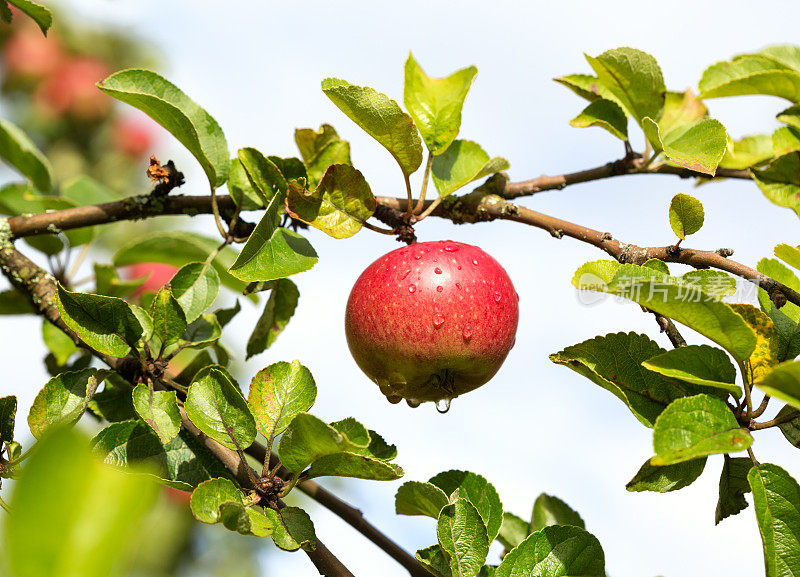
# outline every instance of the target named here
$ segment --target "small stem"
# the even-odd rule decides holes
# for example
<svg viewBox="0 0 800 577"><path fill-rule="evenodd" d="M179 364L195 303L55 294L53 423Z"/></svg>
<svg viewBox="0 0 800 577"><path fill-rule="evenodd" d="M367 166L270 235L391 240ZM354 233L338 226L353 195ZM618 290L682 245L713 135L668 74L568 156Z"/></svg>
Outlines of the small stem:
<svg viewBox="0 0 800 577"><path fill-rule="evenodd" d="M31 456L36 448L35 444L21 454L16 458L6 462L6 466L9 467L17 465L26 459Z"/></svg>
<svg viewBox="0 0 800 577"><path fill-rule="evenodd" d="M4 500L0 496L0 507L6 511L8 513L12 512L11 511L10 507L6 504Z"/></svg>
<svg viewBox="0 0 800 577"><path fill-rule="evenodd" d="M422 184L419 198L413 210L413 214L419 214L423 209L432 163L432 155L429 150L426 165L424 171Z"/></svg>
<svg viewBox="0 0 800 577"><path fill-rule="evenodd" d="M91 249L92 244L91 242L83 245L78 255L73 262L69 270L66 274L65 281L69 282L71 278L75 275L83 262L88 255Z"/></svg>
<svg viewBox="0 0 800 577"><path fill-rule="evenodd" d="M382 228L365 221L363 221L362 224L365 228L382 234L389 235L394 235L394 230Z"/></svg>
<svg viewBox="0 0 800 577"><path fill-rule="evenodd" d="M412 216L413 210L413 202L412 193L409 175L404 172L404 178L407 194L407 206L406 217L409 218Z"/></svg>
<svg viewBox="0 0 800 577"><path fill-rule="evenodd" d="M750 458L753 463L754 466L758 467L759 463L756 458L752 449L753 448L748 448L747 451Z"/></svg>
<svg viewBox="0 0 800 577"><path fill-rule="evenodd" d="M276 466L274 470L270 470L270 460L272 448L274 440L274 434L268 438L267 446L264 459L263 460L262 477L269 476L270 479L274 477L275 474L280 466L280 461Z"/></svg>
<svg viewBox="0 0 800 577"><path fill-rule="evenodd" d="M757 409L752 413L751 417L756 418L762 415L766 410L768 405L771 398L769 395L765 395L762 401Z"/></svg>
<svg viewBox="0 0 800 577"><path fill-rule="evenodd" d="M219 209L215 188L211 187L211 200L212 210L215 221L217 228L223 239L227 239L229 235L228 231L226 231L221 219Z"/></svg>
<svg viewBox="0 0 800 577"><path fill-rule="evenodd" d="M738 362L743 382L744 388L747 411L745 416L748 420L752 418L753 411L751 393L751 387L748 373L746 363L742 361Z"/></svg>
<svg viewBox="0 0 800 577"><path fill-rule="evenodd" d="M752 430L760 430L774 427L794 420L800 417L800 411L794 410L783 415L762 423L751 423L749 428Z"/></svg>
<svg viewBox="0 0 800 577"><path fill-rule="evenodd" d="M439 205L444 197L439 197L431 203L425 211L420 214L417 218L417 222L421 221L432 213Z"/></svg>

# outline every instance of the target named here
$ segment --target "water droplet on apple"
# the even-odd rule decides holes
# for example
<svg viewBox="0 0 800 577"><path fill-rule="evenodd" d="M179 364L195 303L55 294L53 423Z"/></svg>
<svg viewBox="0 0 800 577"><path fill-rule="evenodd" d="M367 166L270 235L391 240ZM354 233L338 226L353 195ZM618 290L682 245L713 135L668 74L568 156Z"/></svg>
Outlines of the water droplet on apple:
<svg viewBox="0 0 800 577"><path fill-rule="evenodd" d="M462 335L465 340L469 341L473 335L473 329L471 325L467 324L464 328L462 332Z"/></svg>
<svg viewBox="0 0 800 577"><path fill-rule="evenodd" d="M445 251L450 252L455 252L459 250L459 247L455 245L446 245L444 248Z"/></svg>
<svg viewBox="0 0 800 577"><path fill-rule="evenodd" d="M445 320L444 316L440 313L436 313L434 316L433 321L434 326L438 329L439 328L444 324Z"/></svg>
<svg viewBox="0 0 800 577"><path fill-rule="evenodd" d="M414 255L414 257L416 260L420 260L421 259L421 255Z"/></svg>
<svg viewBox="0 0 800 577"><path fill-rule="evenodd" d="M389 380L379 379L377 383L381 392L382 393L387 396L394 394L394 392L388 381Z"/></svg>
<svg viewBox="0 0 800 577"><path fill-rule="evenodd" d="M408 292L410 293L414 293L416 290L416 285L412 284L411 283L408 287Z"/></svg>
<svg viewBox="0 0 800 577"><path fill-rule="evenodd" d="M442 274L442 269L438 267L437 266L434 270L435 273L438 274Z"/></svg>
<svg viewBox="0 0 800 577"><path fill-rule="evenodd" d="M436 401L435 405L437 410L440 414L444 414L448 412L450 408L451 404L451 398L444 398Z"/></svg>
<svg viewBox="0 0 800 577"><path fill-rule="evenodd" d="M421 401L417 399L413 399L409 398L410 399L406 399L406 401L409 407L416 408L420 406L421 402Z"/></svg>
<svg viewBox="0 0 800 577"><path fill-rule="evenodd" d="M494 299L496 303L499 303L501 301L502 297L501 292L498 290L497 289L494 293Z"/></svg>
<svg viewBox="0 0 800 577"><path fill-rule="evenodd" d="M441 293L442 291L443 293L443 287L441 286L437 286L436 288L437 292Z"/></svg>
<svg viewBox="0 0 800 577"><path fill-rule="evenodd" d="M462 288L460 283L457 283L455 284L456 288L460 290Z"/></svg>
<svg viewBox="0 0 800 577"><path fill-rule="evenodd" d="M456 268L459 270L462 270L462 267L460 265Z"/></svg>
<svg viewBox="0 0 800 577"><path fill-rule="evenodd" d="M385 397L391 404L395 404L399 403L402 399L402 397L398 395L389 395Z"/></svg>
<svg viewBox="0 0 800 577"><path fill-rule="evenodd" d="M410 274L411 270L409 269L402 274L401 279L402 280L404 279Z"/></svg>
<svg viewBox="0 0 800 577"><path fill-rule="evenodd" d="M475 259L473 259L472 262L473 265L478 265L478 261Z"/></svg>

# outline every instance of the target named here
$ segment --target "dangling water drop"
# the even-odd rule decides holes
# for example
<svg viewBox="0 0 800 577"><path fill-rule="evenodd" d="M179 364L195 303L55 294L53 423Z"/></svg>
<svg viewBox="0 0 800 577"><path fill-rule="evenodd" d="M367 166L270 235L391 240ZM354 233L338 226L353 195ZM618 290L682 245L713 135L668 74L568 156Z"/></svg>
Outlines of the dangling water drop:
<svg viewBox="0 0 800 577"><path fill-rule="evenodd" d="M411 270L409 269L402 274L401 279L402 280L403 280L410 274Z"/></svg>
<svg viewBox="0 0 800 577"><path fill-rule="evenodd" d="M395 404L399 403L402 399L402 397L398 395L390 395L386 396L387 401L391 403L391 404Z"/></svg>
<svg viewBox="0 0 800 577"><path fill-rule="evenodd" d="M473 259L472 262L473 265L478 265L478 261L475 259Z"/></svg>
<svg viewBox="0 0 800 577"><path fill-rule="evenodd" d="M406 399L408 406L412 408L416 408L420 406L421 402L420 400L416 399Z"/></svg>
<svg viewBox="0 0 800 577"><path fill-rule="evenodd" d="M441 286L437 286L436 289L436 291L440 293L443 292L443 287Z"/></svg>
<svg viewBox="0 0 800 577"><path fill-rule="evenodd" d="M408 292L410 293L414 293L416 290L416 285L412 284L411 283L408 287Z"/></svg>
<svg viewBox="0 0 800 577"><path fill-rule="evenodd" d="M460 283L456 283L455 285L458 290L460 290L462 287Z"/></svg>
<svg viewBox="0 0 800 577"><path fill-rule="evenodd" d="M458 270L462 270L462 268L460 265L458 266L457 267Z"/></svg>
<svg viewBox="0 0 800 577"><path fill-rule="evenodd" d="M438 274L442 274L442 269L438 267L437 266L434 270L435 273Z"/></svg>
<svg viewBox="0 0 800 577"><path fill-rule="evenodd" d="M420 260L421 259L421 255L414 255L414 257L416 260Z"/></svg>
<svg viewBox="0 0 800 577"><path fill-rule="evenodd" d="M498 290L497 289L494 293L494 299L496 303L499 303L501 301L502 297L501 292Z"/></svg>
<svg viewBox="0 0 800 577"><path fill-rule="evenodd" d="M466 324L462 332L462 335L465 340L469 341L471 338L473 334L473 330L471 326L472 325Z"/></svg>
<svg viewBox="0 0 800 577"><path fill-rule="evenodd" d="M446 245L444 248L445 251L450 252L455 252L459 250L459 247L455 245Z"/></svg>
<svg viewBox="0 0 800 577"><path fill-rule="evenodd" d="M434 327L438 329L439 328L444 324L445 320L444 316L440 313L436 313L434 316L433 321Z"/></svg>
<svg viewBox="0 0 800 577"><path fill-rule="evenodd" d="M435 405L437 410L440 414L444 414L448 412L450 408L451 404L451 398L444 398L436 401Z"/></svg>

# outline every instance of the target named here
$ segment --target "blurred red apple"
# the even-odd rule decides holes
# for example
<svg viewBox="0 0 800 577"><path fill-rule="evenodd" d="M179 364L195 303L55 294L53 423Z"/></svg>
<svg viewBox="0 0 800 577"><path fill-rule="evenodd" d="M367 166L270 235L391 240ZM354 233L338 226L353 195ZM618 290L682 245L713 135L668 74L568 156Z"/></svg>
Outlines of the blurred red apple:
<svg viewBox="0 0 800 577"><path fill-rule="evenodd" d="M124 116L116 121L113 128L113 141L116 148L125 155L136 158L142 157L150 153L154 142L154 136L152 128L152 120L148 124L148 119L132 116Z"/></svg>
<svg viewBox="0 0 800 577"><path fill-rule="evenodd" d="M440 411L446 411L452 398L485 384L497 372L514 343L518 320L518 296L507 273L493 258L477 247L452 241L439 241L413 244L388 253L367 267L355 283L346 306L345 329L349 348L359 367L376 383L390 402L398 402L403 398L413 407L424 401L435 401Z"/></svg>
<svg viewBox="0 0 800 577"><path fill-rule="evenodd" d="M147 292L156 292L163 286L169 282L177 271L177 267L163 263L151 262L146 263L137 263L129 266L127 272L128 278L133 279L147 277L143 284L134 292L135 297Z"/></svg>
<svg viewBox="0 0 800 577"><path fill-rule="evenodd" d="M68 115L83 121L99 120L109 112L112 99L100 91L94 84L111 74L108 68L101 60L88 57L79 57L66 62L38 88L35 94L35 101L45 113L58 116Z"/></svg>
<svg viewBox="0 0 800 577"><path fill-rule="evenodd" d="M64 52L61 42L57 36L51 35L46 38L36 26L23 26L6 40L3 46L2 53L2 60L5 72L9 80L37 81L51 75L58 69L64 58Z"/></svg>

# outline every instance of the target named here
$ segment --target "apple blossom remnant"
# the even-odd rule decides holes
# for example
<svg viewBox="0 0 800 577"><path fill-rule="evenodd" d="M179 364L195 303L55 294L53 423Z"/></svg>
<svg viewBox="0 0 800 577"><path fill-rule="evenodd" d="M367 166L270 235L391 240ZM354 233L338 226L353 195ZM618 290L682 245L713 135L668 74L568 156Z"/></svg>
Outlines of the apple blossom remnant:
<svg viewBox="0 0 800 577"><path fill-rule="evenodd" d="M514 343L518 320L518 296L505 270L490 256L478 247L451 241L438 241L412 244L384 255L369 266L356 281L347 303L345 325L347 340L352 354L358 365L393 404L405 399L414 408L425 401L434 401L441 412L446 411L452 398L481 386L490 380L499 369Z"/></svg>

